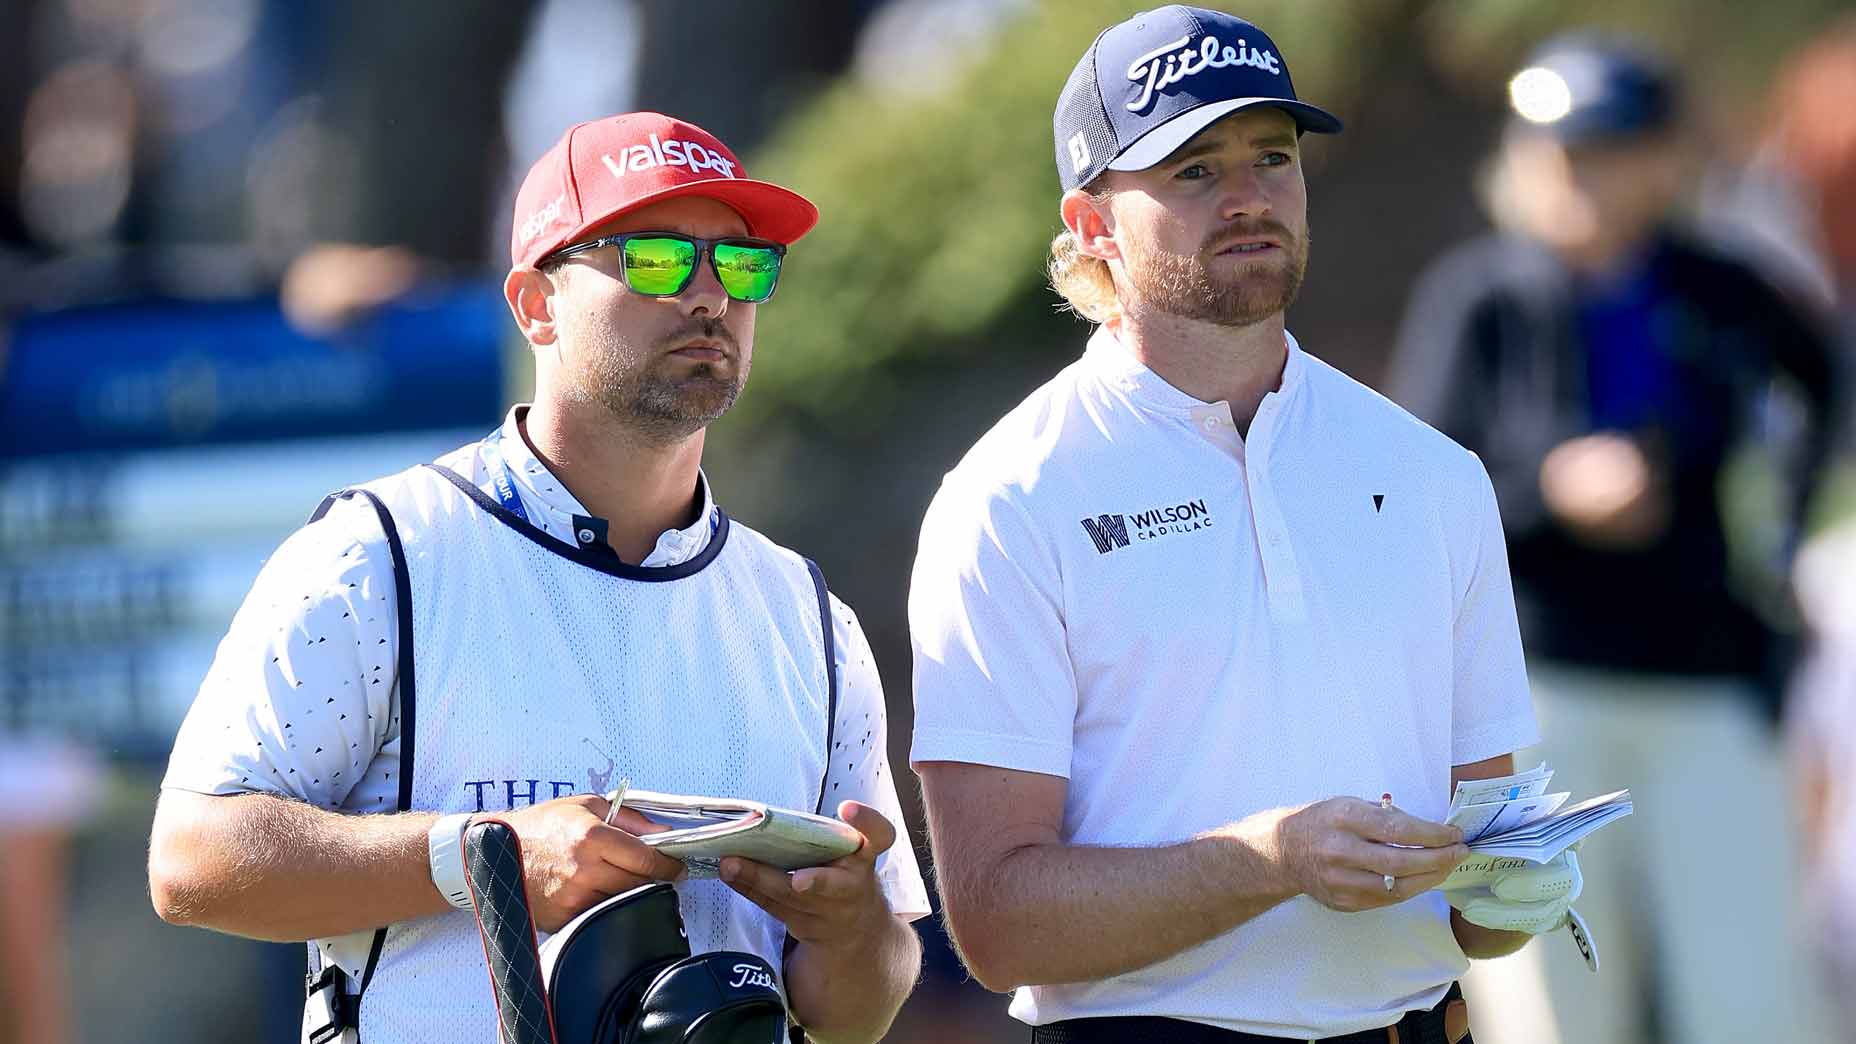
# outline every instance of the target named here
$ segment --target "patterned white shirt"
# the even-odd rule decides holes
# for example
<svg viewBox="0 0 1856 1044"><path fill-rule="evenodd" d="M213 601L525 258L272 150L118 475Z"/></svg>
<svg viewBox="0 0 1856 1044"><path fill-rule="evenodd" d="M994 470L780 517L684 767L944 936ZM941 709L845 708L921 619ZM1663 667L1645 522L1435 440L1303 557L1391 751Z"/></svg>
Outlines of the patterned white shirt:
<svg viewBox="0 0 1856 1044"><path fill-rule="evenodd" d="M394 574L385 536L370 505L356 497L333 504L326 518L291 535L265 564L218 650L177 738L162 787L213 795L261 792L287 796L330 810L353 812L391 811L396 806L401 743L397 668L399 656ZM887 755L887 727L882 685L866 637L853 611L834 595L830 598L839 696L834 734L844 740L833 752L825 792L831 800L857 800L878 809L897 827L898 843L878 862L879 879L894 913L915 919L929 912L927 895L911 848ZM529 521L565 542L576 543L575 522L586 510L528 449L511 410L499 440ZM664 531L644 566L674 566L697 556L710 542L714 504L705 479L701 482L703 510L689 527ZM491 495L497 473L477 442L440 460ZM588 790L603 790L617 781L610 754L589 749ZM481 796L490 808L564 795L543 790Z"/></svg>

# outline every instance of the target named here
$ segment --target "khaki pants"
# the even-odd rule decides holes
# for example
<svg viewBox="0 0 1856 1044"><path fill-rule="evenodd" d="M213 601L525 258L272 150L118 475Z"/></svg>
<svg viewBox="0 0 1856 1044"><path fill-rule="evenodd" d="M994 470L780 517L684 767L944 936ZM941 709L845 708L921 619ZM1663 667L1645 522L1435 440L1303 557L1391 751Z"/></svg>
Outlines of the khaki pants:
<svg viewBox="0 0 1856 1044"><path fill-rule="evenodd" d="M1566 930L1540 937L1509 958L1475 962L1463 980L1476 1039L1484 1044L1637 1044L1648 1041L1652 1007L1665 1041L1687 1044L1812 1043L1830 1040L1797 916L1796 835L1778 742L1738 683L1615 674L1534 663L1529 670L1544 742L1516 756L1518 771L1545 759L1556 772L1552 789L1572 791L1573 801L1625 786L1632 790L1636 812L1587 839L1578 852L1585 888L1575 907L1592 927L1603 966L1591 975Z"/></svg>

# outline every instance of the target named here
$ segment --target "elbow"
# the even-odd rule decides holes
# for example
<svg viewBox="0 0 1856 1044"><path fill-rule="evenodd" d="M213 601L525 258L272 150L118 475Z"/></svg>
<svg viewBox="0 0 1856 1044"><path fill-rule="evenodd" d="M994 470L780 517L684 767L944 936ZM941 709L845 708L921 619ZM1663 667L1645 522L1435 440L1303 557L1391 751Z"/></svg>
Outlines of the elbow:
<svg viewBox="0 0 1856 1044"><path fill-rule="evenodd" d="M1015 934L1005 919L983 911L964 911L956 915L956 906L943 894L947 934L968 974L984 988L995 993L1008 993L1020 986L1029 984L1032 977L1013 945Z"/></svg>
<svg viewBox="0 0 1856 1044"><path fill-rule="evenodd" d="M973 979L983 988L994 993L1009 994L1013 992L1022 984L1022 976L1015 975L1002 966L969 962L968 967Z"/></svg>
<svg viewBox="0 0 1856 1044"><path fill-rule="evenodd" d="M1011 993L1020 986L1029 984L1030 976L1026 974L1011 954L994 949L975 950L962 947L959 952L972 978L984 988L994 993Z"/></svg>
<svg viewBox="0 0 1856 1044"><path fill-rule="evenodd" d="M148 862L148 883L150 899L154 912L166 923L183 926L213 927L211 897L224 891L213 887L213 873L207 854L213 849L198 829L198 821L168 809L165 802L158 809L150 836Z"/></svg>
<svg viewBox="0 0 1856 1044"><path fill-rule="evenodd" d="M196 904L187 900L188 891L180 879L172 872L150 864L149 887L151 902L155 913L164 922L175 925L188 926L198 923L195 913Z"/></svg>
<svg viewBox="0 0 1856 1044"><path fill-rule="evenodd" d="M166 923L184 926L200 925L199 890L186 860L178 856L171 841L158 833L151 840L148 874L150 899L155 913Z"/></svg>
<svg viewBox="0 0 1856 1044"><path fill-rule="evenodd" d="M968 974L984 988L994 993L1009 993L1020 987L1054 981L1048 950L1039 942L1049 937L1038 925L1044 914L1009 884L1015 879L1014 856L1021 848L1012 848L986 859L961 860L945 859L939 867L938 884L946 933Z"/></svg>

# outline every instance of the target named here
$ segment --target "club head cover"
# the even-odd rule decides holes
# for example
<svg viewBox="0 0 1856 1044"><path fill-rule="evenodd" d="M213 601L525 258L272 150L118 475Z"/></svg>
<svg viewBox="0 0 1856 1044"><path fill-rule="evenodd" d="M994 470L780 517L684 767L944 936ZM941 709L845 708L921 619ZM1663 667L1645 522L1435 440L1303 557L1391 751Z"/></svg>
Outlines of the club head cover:
<svg viewBox="0 0 1856 1044"><path fill-rule="evenodd" d="M609 897L578 915L540 948L545 986L552 1003L559 1044L615 1044L622 1039L623 1027L658 973L691 953L673 886L658 881Z"/></svg>
<svg viewBox="0 0 1856 1044"><path fill-rule="evenodd" d="M646 990L624 1044L784 1044L787 1040L788 1013L772 967L760 957L742 952L716 951L682 959L661 972Z"/></svg>

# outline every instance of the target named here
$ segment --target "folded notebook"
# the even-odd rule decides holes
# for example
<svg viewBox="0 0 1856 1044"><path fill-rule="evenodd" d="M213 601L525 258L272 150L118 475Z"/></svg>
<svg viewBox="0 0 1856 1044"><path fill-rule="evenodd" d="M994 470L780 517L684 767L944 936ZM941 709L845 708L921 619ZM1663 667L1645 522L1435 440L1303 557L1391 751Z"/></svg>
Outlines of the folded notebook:
<svg viewBox="0 0 1856 1044"><path fill-rule="evenodd" d="M669 794L629 788L623 794L621 805L672 829L642 835L641 841L685 863L692 878L717 877L722 857L738 856L786 870L822 865L857 851L863 839L855 829L836 819L741 799Z"/></svg>

